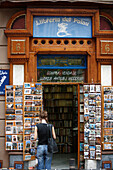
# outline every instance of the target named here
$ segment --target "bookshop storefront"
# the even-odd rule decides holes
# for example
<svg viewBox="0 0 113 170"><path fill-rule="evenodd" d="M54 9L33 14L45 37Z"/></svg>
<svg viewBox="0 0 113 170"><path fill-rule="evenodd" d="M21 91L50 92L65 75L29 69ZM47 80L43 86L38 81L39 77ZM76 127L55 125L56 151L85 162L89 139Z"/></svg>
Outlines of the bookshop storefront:
<svg viewBox="0 0 113 170"><path fill-rule="evenodd" d="M55 127L57 137L56 141L59 149L59 154L70 154L69 158L71 158L71 153L77 161L77 168L85 168L85 160L96 160L100 161L102 157L101 146L101 87L101 64L105 65L107 63L112 67L110 58L106 61L101 59L102 57L100 53L104 53L107 47L107 51L110 45L106 47L104 42L100 43L100 39L96 37L99 27L99 10L67 9L46 9L28 8L27 12L23 11L16 13L9 21L5 32L8 38L8 57L10 64L10 83L12 86L6 88L6 121L6 149L10 152L15 150L15 153L23 150L23 160L27 161L35 159L35 142L33 142L33 132L34 124L38 123L38 112L42 109L47 110L49 122L53 124ZM22 147L18 147L18 138L16 133L16 142L12 140L13 136L10 136L8 120L9 122L8 114L11 114L9 107L13 107L13 114L15 111L15 116L9 118L14 120L18 119L17 115L18 113L20 119L24 119L23 123L24 131L23 137L24 141ZM17 107L19 102L18 97L21 97L20 101L22 102L22 97L24 100L22 109L22 104ZM24 82L24 95L22 92L22 86L15 87L18 85L23 85ZM14 104L9 106L9 97ZM12 100L12 95L16 96L16 100ZM13 91L10 97L8 95L10 95L9 91ZM17 124L12 122L11 126ZM102 51L100 51L100 46L102 47ZM34 92L35 89L39 94ZM15 146L12 144L17 142ZM98 46L96 49L96 42ZM18 89L20 93L16 92ZM22 110L19 113L18 110ZM21 139L20 138L22 144L22 137ZM32 141L30 141L32 136Z"/></svg>

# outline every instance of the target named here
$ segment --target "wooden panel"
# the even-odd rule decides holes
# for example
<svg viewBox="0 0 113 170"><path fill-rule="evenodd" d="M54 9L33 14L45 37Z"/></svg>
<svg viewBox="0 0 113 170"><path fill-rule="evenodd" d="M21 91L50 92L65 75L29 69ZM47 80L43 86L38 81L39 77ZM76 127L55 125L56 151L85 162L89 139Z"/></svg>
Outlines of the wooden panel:
<svg viewBox="0 0 113 170"><path fill-rule="evenodd" d="M11 40L11 54L25 54L25 47L26 49L25 42L27 40L23 39L24 40L20 39L22 40L17 39L13 40L15 39Z"/></svg>
<svg viewBox="0 0 113 170"><path fill-rule="evenodd" d="M97 38L96 43L96 58L99 59L113 59L113 46L112 48L113 44L113 38Z"/></svg>
<svg viewBox="0 0 113 170"><path fill-rule="evenodd" d="M107 40L103 40L99 41L101 42L101 54L113 54L113 41Z"/></svg>

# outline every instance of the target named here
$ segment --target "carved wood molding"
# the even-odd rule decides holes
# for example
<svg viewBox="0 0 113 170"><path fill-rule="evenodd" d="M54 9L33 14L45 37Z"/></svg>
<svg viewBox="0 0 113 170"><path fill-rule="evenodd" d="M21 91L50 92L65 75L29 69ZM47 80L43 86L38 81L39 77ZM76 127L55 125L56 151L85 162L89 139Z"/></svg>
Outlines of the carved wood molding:
<svg viewBox="0 0 113 170"><path fill-rule="evenodd" d="M113 62L113 59L102 59L104 58L100 59L102 58L97 58L97 61L102 62Z"/></svg>
<svg viewBox="0 0 113 170"><path fill-rule="evenodd" d="M24 63L28 61L30 59L26 58L9 58L9 62L12 63Z"/></svg>
<svg viewBox="0 0 113 170"><path fill-rule="evenodd" d="M17 39L11 39L11 54L25 54L26 48L26 39L19 39L21 40Z"/></svg>

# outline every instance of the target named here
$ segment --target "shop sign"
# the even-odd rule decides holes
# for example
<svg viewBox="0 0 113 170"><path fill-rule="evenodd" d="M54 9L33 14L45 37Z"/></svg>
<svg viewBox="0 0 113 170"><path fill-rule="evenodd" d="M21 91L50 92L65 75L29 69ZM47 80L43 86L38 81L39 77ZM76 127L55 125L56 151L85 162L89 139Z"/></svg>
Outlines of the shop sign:
<svg viewBox="0 0 113 170"><path fill-rule="evenodd" d="M5 95L5 85L9 85L9 70L0 70L0 95Z"/></svg>
<svg viewBox="0 0 113 170"><path fill-rule="evenodd" d="M63 70L59 69L38 69L37 72L37 80L40 82L81 82L83 81L84 83L85 79L85 70L81 69L72 69L74 70L68 69L61 69Z"/></svg>
<svg viewBox="0 0 113 170"><path fill-rule="evenodd" d="M101 54L107 54L105 55L109 54L113 54L113 41L107 40L102 40L100 41L101 43Z"/></svg>
<svg viewBox="0 0 113 170"><path fill-rule="evenodd" d="M48 38L46 37L53 38L92 38L92 22L91 17L79 17L63 16L65 17L57 16L34 16L33 21L33 37L37 37L39 38L43 37Z"/></svg>

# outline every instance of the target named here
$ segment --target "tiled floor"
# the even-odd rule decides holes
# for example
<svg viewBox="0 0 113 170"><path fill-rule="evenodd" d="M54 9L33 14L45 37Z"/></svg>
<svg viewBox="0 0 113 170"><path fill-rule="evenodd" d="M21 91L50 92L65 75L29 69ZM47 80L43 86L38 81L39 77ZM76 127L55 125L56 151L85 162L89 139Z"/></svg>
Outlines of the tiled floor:
<svg viewBox="0 0 113 170"><path fill-rule="evenodd" d="M69 169L69 162L70 158L74 158L75 160L75 168L77 168L77 158L76 154L53 154L53 157L51 169Z"/></svg>

